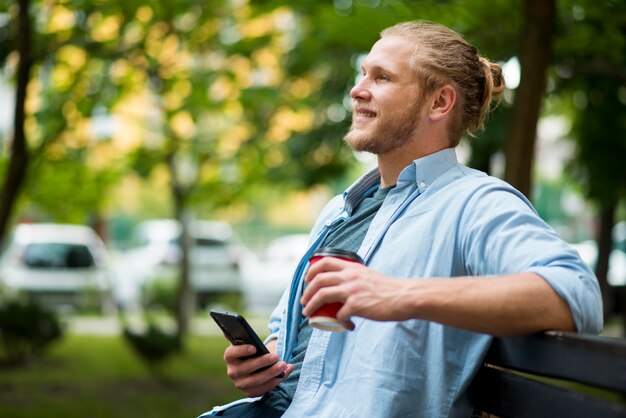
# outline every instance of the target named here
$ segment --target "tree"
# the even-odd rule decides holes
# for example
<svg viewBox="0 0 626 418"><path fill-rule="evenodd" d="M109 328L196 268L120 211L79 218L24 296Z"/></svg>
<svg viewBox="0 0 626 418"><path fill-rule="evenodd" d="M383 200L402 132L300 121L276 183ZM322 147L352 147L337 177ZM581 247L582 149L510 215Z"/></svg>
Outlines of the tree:
<svg viewBox="0 0 626 418"><path fill-rule="evenodd" d="M506 145L506 159L505 180L522 192L525 196L530 196L531 188L531 172L536 134L536 129L547 78L547 69L550 63L550 58L556 15L556 6L554 0L530 0L525 3L525 25L522 34L522 50L520 55L521 73L520 84L516 92L512 112L512 118Z"/></svg>
<svg viewBox="0 0 626 418"><path fill-rule="evenodd" d="M114 51L90 33L90 23L81 18L80 10L89 11L89 5L76 2L69 4L57 4L53 2L29 1L18 7L8 7L7 18L0 22L0 64L17 75L15 120L9 168L0 202L0 240L5 234L20 193L30 204L30 211L47 214L43 218L84 223L91 219L99 220L99 210L115 170L109 170L102 161L94 170L92 150L97 150L101 162L102 155L109 155L93 133L92 115L100 109L105 109L117 99L110 89L98 88L102 78L102 72L107 70L106 60L114 56ZM66 175L59 167L67 168L81 174L78 180L86 180L90 187L79 187L80 181ZM29 56L15 69L10 58L16 54ZM23 26L24 16L28 17L28 35L21 35ZM29 67L27 72L23 66L27 62Z"/></svg>
<svg viewBox="0 0 626 418"><path fill-rule="evenodd" d="M26 96L33 60L31 50L31 35L30 0L20 0L17 13L16 48L19 55L19 62L17 70L16 96L14 118L14 132L11 147L11 153L8 167L0 198L0 244L1 246L14 205L18 197L25 178L28 161L28 153L25 129L25 108ZM0 55L0 65L4 63L8 54L4 53Z"/></svg>

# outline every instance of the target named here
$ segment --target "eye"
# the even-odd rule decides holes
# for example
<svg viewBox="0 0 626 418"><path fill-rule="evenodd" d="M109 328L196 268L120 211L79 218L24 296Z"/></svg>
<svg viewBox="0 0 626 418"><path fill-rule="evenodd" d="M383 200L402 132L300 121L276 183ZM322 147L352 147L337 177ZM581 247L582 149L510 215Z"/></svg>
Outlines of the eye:
<svg viewBox="0 0 626 418"><path fill-rule="evenodd" d="M381 81L390 81L390 79L387 75L383 74L381 74L376 77L376 80Z"/></svg>

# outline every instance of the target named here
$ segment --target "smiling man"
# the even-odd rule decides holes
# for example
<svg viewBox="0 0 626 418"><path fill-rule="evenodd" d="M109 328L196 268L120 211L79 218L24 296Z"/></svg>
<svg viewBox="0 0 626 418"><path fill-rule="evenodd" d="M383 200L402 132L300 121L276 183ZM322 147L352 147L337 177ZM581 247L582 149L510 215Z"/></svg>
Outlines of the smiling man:
<svg viewBox="0 0 626 418"><path fill-rule="evenodd" d="M550 329L597 333L602 329L602 304L597 280L578 255L541 220L524 196L505 182L458 164L454 150L464 134L480 129L493 101L498 99L505 87L500 66L478 55L477 50L455 32L438 24L409 21L384 30L362 65L362 77L350 93L353 100L353 121L344 141L353 149L376 154L379 167L361 178L342 195L328 203L311 233L311 245L269 322L272 334L266 342L271 354L248 360L250 346L229 346L224 354L229 376L249 398L214 410L205 415L248 417L470 417L471 408L465 392L494 336L524 335ZM348 332L330 332L311 328L306 317L328 302L343 302L337 318ZM320 246L356 251L366 263L362 264L326 257L308 268L307 259Z"/></svg>
<svg viewBox="0 0 626 418"><path fill-rule="evenodd" d="M353 121L351 128L344 139L353 150L369 152L378 155L385 155L404 148L420 138L419 133L421 118L417 117L423 108L420 91L416 86L416 74L411 71L410 64L406 57L411 55L414 49L411 44L398 37L387 37L377 42L361 66L363 76L360 82L351 90L351 95L355 102Z"/></svg>

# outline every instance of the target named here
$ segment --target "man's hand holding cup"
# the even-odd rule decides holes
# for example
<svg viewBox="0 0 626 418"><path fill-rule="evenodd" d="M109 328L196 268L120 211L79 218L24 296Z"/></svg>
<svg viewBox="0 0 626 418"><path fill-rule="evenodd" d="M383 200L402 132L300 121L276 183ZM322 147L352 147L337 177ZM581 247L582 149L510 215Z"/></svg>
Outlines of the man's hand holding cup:
<svg viewBox="0 0 626 418"><path fill-rule="evenodd" d="M313 327L324 330L331 331L343 331L347 329L354 329L352 322L342 323L337 319L337 314L343 305L342 300L345 300L345 296L338 295L337 300L326 303L319 307L314 308L316 304L315 293L323 287L336 286L343 282L336 277L331 273L345 269L345 263L356 263L363 264L363 260L355 253L350 251L327 247L316 250L310 258L310 263L309 270L305 277L305 281L309 285L303 294L302 301L305 305L312 301L311 307L305 307L305 315L309 316L309 324ZM314 278L319 281L313 284Z"/></svg>

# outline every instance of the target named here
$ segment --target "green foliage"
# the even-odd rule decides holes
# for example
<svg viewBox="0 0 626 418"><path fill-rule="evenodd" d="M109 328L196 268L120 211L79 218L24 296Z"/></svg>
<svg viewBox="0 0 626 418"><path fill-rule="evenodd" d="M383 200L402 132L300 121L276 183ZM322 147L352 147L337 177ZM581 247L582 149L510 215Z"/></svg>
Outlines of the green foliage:
<svg viewBox="0 0 626 418"><path fill-rule="evenodd" d="M101 169L90 168L85 162L83 156L74 156L64 159L40 159L32 167L25 194L29 201L28 210L32 213L44 213L44 218L52 218L57 222L61 222L85 224L90 222L94 216L103 211L107 202L107 192L114 183L119 180L120 172L114 165Z"/></svg>
<svg viewBox="0 0 626 418"><path fill-rule="evenodd" d="M579 110L572 129L578 144L574 159L569 165L571 172L584 186L586 193L591 199L604 205L613 205L626 196L626 166L623 162L623 157L626 153L626 103L619 98L619 91L624 88L623 82L614 78L586 77L579 86L587 92L588 101L584 109Z"/></svg>
<svg viewBox="0 0 626 418"><path fill-rule="evenodd" d="M161 153L153 149L141 147L136 150L129 155L129 160L132 168L137 174L143 178L147 178L155 167L163 163L163 157Z"/></svg>
<svg viewBox="0 0 626 418"><path fill-rule="evenodd" d="M0 341L6 361L10 364L15 364L23 362L33 356L41 356L50 345L61 338L63 334L59 319L54 312L46 309L34 301L27 299L10 299L0 304Z"/></svg>
<svg viewBox="0 0 626 418"><path fill-rule="evenodd" d="M588 198L604 206L613 206L626 196L626 170L621 158L626 152L626 36L626 3L610 1L565 1L559 2L561 19L559 29L561 35L555 46L556 63L554 79L565 104L563 108L572 118L572 136L576 143L576 149L573 160L568 164L568 172L582 187Z"/></svg>
<svg viewBox="0 0 626 418"><path fill-rule="evenodd" d="M340 140L349 125L350 113L344 102L358 72L358 57L368 51L382 29L399 21L418 18L447 23L478 41L478 45L505 59L520 21L514 7L503 0L488 4L453 1L387 2L357 1L341 3L271 1L239 6L223 1L186 1L158 2L128 1L98 2L81 1L60 3L32 0L32 15L36 16L33 43L35 62L33 77L39 85L37 112L33 116L37 126L28 140L37 157L27 189L28 200L52 218L77 220L81 208L85 213L102 211L106 207L107 193L126 169L134 170L146 179L155 168L167 167L172 176L172 193L179 193L183 203L200 206L206 211L249 198L259 187L306 188L333 180L344 174L354 159ZM125 99L148 92L154 100L143 105L151 109L145 116L146 139L124 159L112 159L101 137L85 141L82 123L100 115L108 118ZM284 110L313 114L311 126L287 130L278 141L270 131L282 121L276 114ZM14 40L16 7L8 7L8 19L0 22L0 56L7 57L16 47ZM196 171L187 179L180 178L178 159L182 154ZM228 132L243 126L246 132L238 145L228 146ZM179 128L181 115L190 118L196 131L183 134ZM93 168L93 154L104 153L112 162ZM499 31L483 31L485 18L497 23ZM265 75L278 70L281 74L277 81L267 82ZM268 54L276 55L278 67L266 63ZM296 92L298 83L310 92ZM76 185L66 178L81 179Z"/></svg>
<svg viewBox="0 0 626 418"><path fill-rule="evenodd" d="M122 335L127 344L132 350L144 363L153 374L158 375L167 361L177 354L181 354L183 347L182 336L180 332L166 330L165 326L159 323L152 315L146 314L145 319L146 327L141 327L131 326L128 321L124 316L120 317L123 330Z"/></svg>
<svg viewBox="0 0 626 418"><path fill-rule="evenodd" d="M169 332L150 318L147 318L147 327L142 330L135 330L123 321L123 335L124 339L134 352L148 367L150 371L156 374L169 358L182 351L182 335L178 332Z"/></svg>
<svg viewBox="0 0 626 418"><path fill-rule="evenodd" d="M599 70L620 72L624 65L626 46L626 37L624 37L624 28L626 24L626 4L622 1L562 0L557 3L559 10L558 30L560 35L555 42L555 48L556 62L563 66L573 66L579 69L593 67ZM615 65L612 69L606 65Z"/></svg>
<svg viewBox="0 0 626 418"><path fill-rule="evenodd" d="M129 171L148 181L155 172L169 171L169 191L157 191L168 198L159 211L177 197L178 208L189 205L206 216L229 204L256 200L268 190L304 189L319 184L340 184L353 163L352 153L340 141L350 123L349 91L358 73L359 59L369 50L383 28L403 20L424 19L446 24L463 34L487 57L501 62L519 54L524 2L520 0L464 1L460 0L380 1L363 0L324 2L310 0L247 2L177 0L168 2L135 0L52 2L32 0L34 66L29 97L28 138L34 157L26 188L27 210L37 218L82 222L110 208L110 192ZM588 94L584 79L592 74L624 81L626 49L625 24L626 9L624 1L560 0L550 93L565 98ZM503 146L511 110L503 105L488 121L487 130L471 141L473 165L487 171L490 157ZM14 1L0 0L0 63L9 81L14 75L18 7ZM119 132L94 133L94 120L115 128L113 115L128 115L141 130L125 139L136 145L120 147ZM576 169L576 179L592 182L598 169ZM595 197L615 173L608 173L588 190ZM292 114L307 115L306 122L294 123ZM569 113L578 119L578 108L570 106ZM128 105L128 101L138 96L143 99ZM620 145L605 144L616 152ZM620 135L602 135L607 141ZM597 149L593 149L578 154L584 157ZM180 129L188 123L193 129Z"/></svg>
<svg viewBox="0 0 626 418"><path fill-rule="evenodd" d="M157 277L149 281L142 286L142 305L146 308L155 309L162 309L168 312L175 312L176 303L177 283L174 277L166 278Z"/></svg>

